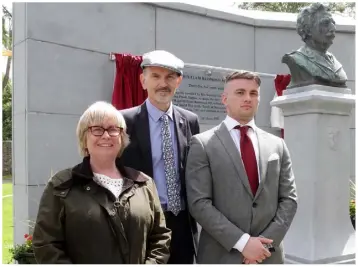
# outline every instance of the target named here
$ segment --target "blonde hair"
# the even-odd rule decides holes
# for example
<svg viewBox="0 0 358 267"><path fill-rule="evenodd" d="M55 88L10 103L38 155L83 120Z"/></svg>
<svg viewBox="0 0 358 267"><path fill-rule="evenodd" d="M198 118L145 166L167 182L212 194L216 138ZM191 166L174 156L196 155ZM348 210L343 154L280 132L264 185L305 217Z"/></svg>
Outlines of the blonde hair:
<svg viewBox="0 0 358 267"><path fill-rule="evenodd" d="M117 156L117 158L121 156L124 150L130 143L129 136L126 132L127 127L123 116L114 106L109 103L102 101L98 101L91 105L81 116L76 129L76 134L78 141L80 155L84 157L89 155L86 145L87 143L87 137L86 132L88 129L88 127L94 124L100 125L105 119L111 119L115 121L117 126L123 129L120 136L121 140L121 148Z"/></svg>

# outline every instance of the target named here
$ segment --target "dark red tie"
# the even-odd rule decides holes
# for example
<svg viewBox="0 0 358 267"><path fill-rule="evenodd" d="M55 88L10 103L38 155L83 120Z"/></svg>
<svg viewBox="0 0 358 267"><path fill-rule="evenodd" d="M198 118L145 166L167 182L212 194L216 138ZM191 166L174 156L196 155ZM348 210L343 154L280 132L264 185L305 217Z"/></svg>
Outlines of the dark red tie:
<svg viewBox="0 0 358 267"><path fill-rule="evenodd" d="M249 126L236 126L235 129L239 129L240 131L241 136L240 141L240 145L241 155L249 181L252 192L255 197L255 195L259 184L257 163L254 149L253 145L250 139L247 134L247 132L249 128Z"/></svg>

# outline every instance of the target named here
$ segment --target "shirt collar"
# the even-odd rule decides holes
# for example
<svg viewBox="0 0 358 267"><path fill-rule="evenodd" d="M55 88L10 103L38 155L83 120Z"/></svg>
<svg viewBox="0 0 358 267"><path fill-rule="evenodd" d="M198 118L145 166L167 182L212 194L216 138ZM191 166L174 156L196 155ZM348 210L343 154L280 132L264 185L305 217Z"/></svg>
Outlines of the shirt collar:
<svg viewBox="0 0 358 267"><path fill-rule="evenodd" d="M171 102L170 105L169 109L165 112L162 111L156 107L150 102L148 98L146 100L146 104L148 112L148 113L152 119L156 122L162 117L162 115L166 113L169 117L172 121L173 119L173 106Z"/></svg>
<svg viewBox="0 0 358 267"><path fill-rule="evenodd" d="M227 115L224 121L225 124L229 132L237 126L241 126L241 124L234 119ZM246 126L250 126L255 133L256 131L256 127L255 123L254 118L246 124Z"/></svg>

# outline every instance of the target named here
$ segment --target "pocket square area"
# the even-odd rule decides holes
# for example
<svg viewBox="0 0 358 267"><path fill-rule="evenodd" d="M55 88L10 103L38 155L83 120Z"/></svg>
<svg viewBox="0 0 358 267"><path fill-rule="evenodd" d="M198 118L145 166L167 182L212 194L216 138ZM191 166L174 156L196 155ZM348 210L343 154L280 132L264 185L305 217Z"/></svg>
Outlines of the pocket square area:
<svg viewBox="0 0 358 267"><path fill-rule="evenodd" d="M268 159L268 161L271 161L279 159L279 155L276 153L274 153L270 155Z"/></svg>

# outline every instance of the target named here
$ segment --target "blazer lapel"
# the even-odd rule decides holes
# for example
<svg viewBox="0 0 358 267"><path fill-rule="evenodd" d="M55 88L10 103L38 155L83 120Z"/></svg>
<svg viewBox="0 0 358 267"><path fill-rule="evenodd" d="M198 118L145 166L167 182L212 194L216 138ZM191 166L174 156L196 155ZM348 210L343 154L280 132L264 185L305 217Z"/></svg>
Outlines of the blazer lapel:
<svg viewBox="0 0 358 267"><path fill-rule="evenodd" d="M254 197L251 190L246 172L240 155L232 138L229 131L228 131L226 126L223 122L217 127L219 127L215 133L223 145L230 157L238 173L239 178L243 184L245 189L252 198L254 198Z"/></svg>
<svg viewBox="0 0 358 267"><path fill-rule="evenodd" d="M266 133L257 128L257 132L256 134L258 139L259 151L259 163L260 181L258 189L255 196L255 201L258 196L262 190L265 182L266 178L268 159L270 151L269 142L267 142L266 137Z"/></svg>
<svg viewBox="0 0 358 267"><path fill-rule="evenodd" d="M187 145L186 130L186 118L182 116L181 115L173 105L173 110L175 126L178 143L178 155L179 167L183 169L183 162L182 162L185 157L185 149Z"/></svg>
<svg viewBox="0 0 358 267"><path fill-rule="evenodd" d="M135 131L139 146L142 152L143 158L143 162L147 163L146 169L151 171L149 176L153 177L152 156L150 137L149 123L148 114L147 108L145 102L140 106L140 107L138 111L137 119L134 121L136 130Z"/></svg>

